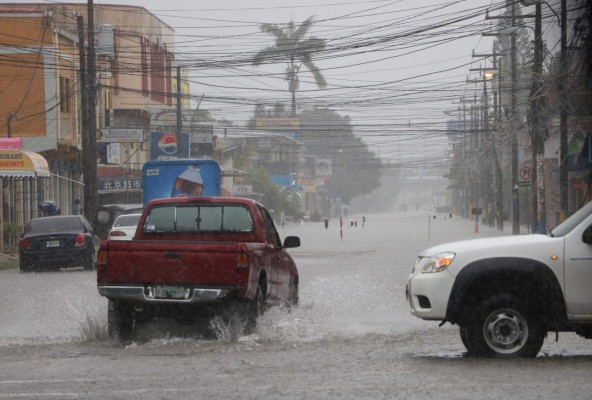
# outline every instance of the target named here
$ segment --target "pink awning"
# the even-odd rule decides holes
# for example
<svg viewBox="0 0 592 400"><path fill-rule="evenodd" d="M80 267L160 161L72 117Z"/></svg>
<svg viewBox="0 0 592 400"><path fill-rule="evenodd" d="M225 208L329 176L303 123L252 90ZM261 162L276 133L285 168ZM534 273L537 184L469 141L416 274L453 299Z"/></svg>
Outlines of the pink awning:
<svg viewBox="0 0 592 400"><path fill-rule="evenodd" d="M19 137L17 138L1 138L0 141L0 149L5 150L21 150L23 146L22 140L23 139Z"/></svg>

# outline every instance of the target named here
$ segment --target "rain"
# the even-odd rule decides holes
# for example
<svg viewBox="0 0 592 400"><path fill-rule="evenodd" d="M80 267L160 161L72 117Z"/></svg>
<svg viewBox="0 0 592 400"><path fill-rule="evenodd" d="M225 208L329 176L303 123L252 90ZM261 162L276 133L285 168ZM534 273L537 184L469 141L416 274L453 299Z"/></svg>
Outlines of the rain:
<svg viewBox="0 0 592 400"><path fill-rule="evenodd" d="M591 200L592 136L590 113L592 7L583 0L535 1L488 0L250 1L219 0L215 3L149 0L60 2L7 0L0 5L0 382L0 399L165 399L178 397L236 399L582 399L592 394L590 341L574 332L548 332L536 358L477 357L468 348L457 324L418 318L411 313L406 288L419 254L432 246L460 240L536 234L545 235ZM150 200L166 197L247 197L267 209L281 239L297 235L302 245L285 249L298 267L298 306L275 305L258 317L254 332L246 332L246 316L226 310L220 315L185 323L163 316L136 322L130 338L118 339L110 330L107 299L98 292L96 263L28 272L19 257L30 220L44 216L77 214L93 226L92 233L105 240L117 214L140 211ZM134 245L130 230L117 243ZM160 234L155 223L145 224L145 231Z"/></svg>
<svg viewBox="0 0 592 400"><path fill-rule="evenodd" d="M300 304L296 309L272 308L260 317L255 333L243 337L232 324L212 324L210 334L205 335L196 327L177 325L169 321L159 321L142 326L134 339L124 343L111 341L106 331L106 300L97 294L94 272L84 271L19 274L17 270L1 271L0 289L5 295L0 311L0 349L4 373L0 383L0 394L6 398L16 398L27 393L32 397L58 398L62 395L79 398L162 397L198 391L214 396L241 398L311 398L396 398L408 396L444 396L448 398L494 398L508 393L529 398L534 392L538 398L579 397L591 387L586 373L592 354L586 340L573 334L561 334L558 342L549 334L538 358L529 361L477 360L467 357L456 327L422 321L410 315L404 292L404 283L419 251L424 247L448 241L452 237L459 239L500 235L495 229L485 227L476 235L471 221L423 211L418 213L366 214L366 227L344 227L340 233L339 219L331 219L328 230L320 223L288 223L279 228L282 235L300 235L303 245L291 251L301 274ZM418 374L430 380L420 385ZM547 382L550 375L554 377L552 386ZM428 218L431 232L428 240Z"/></svg>

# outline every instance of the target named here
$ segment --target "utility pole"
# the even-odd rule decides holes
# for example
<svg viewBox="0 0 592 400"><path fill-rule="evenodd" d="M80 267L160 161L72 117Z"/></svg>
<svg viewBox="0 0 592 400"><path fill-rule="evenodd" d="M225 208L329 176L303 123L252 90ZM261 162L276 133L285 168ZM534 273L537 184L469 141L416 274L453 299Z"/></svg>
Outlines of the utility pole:
<svg viewBox="0 0 592 400"><path fill-rule="evenodd" d="M466 162L473 154L470 148L472 141L472 135L467 138L467 134L470 134L467 129L467 125L468 125L466 117L467 110L469 110L466 106L467 103L475 103L475 100L466 100L462 95L459 102L462 106L462 114L463 136L462 145L463 161ZM469 207L470 189L466 167L463 167L463 176L462 199L463 197L462 211L461 215L466 218L469 214ZM460 105L459 110L460 112Z"/></svg>
<svg viewBox="0 0 592 400"><path fill-rule="evenodd" d="M485 190L486 194L488 215L488 223L491 227L493 219L491 213L494 213L494 207L493 192L491 191L493 179L492 173L493 167L493 162L492 149L495 145L492 140L488 140L489 144L487 147L488 151L487 152L488 156L486 168L486 182L488 189ZM488 139L492 139L489 129L489 114L488 110L489 106L488 102L487 85L487 81L485 73L483 75L483 94L484 98L483 121L483 130Z"/></svg>
<svg viewBox="0 0 592 400"><path fill-rule="evenodd" d="M176 120L177 150L176 155L178 159L183 158L182 139L182 127L181 104L182 97L181 86L181 67L177 65L176 72L176 83L177 87L176 100Z"/></svg>
<svg viewBox="0 0 592 400"><path fill-rule="evenodd" d="M507 116L509 124L511 146L510 146L512 197L511 209L512 213L512 233L516 235L520 233L520 209L519 198L518 175L518 148L517 115L517 61L516 30L516 18L527 18L531 16L516 16L516 1L511 1L511 15L509 18L511 21L510 46L511 80L511 109ZM486 19L508 19L508 17L490 17L486 12ZM484 33L483 36L500 36L500 33L488 34Z"/></svg>
<svg viewBox="0 0 592 400"><path fill-rule="evenodd" d="M493 147L495 167L495 182L496 202L495 206L496 218L496 223L498 231L503 231L504 223L503 192L503 176L501 168L500 158L497 150L497 146L495 142L495 138L493 138ZM502 99L501 91L502 87L502 59L501 57L497 60L498 64L497 67L499 71L498 76L498 89L496 93L497 95L497 101L494 105L494 110L496 125L496 129L498 129L501 121ZM494 56L494 66L496 59Z"/></svg>
<svg viewBox="0 0 592 400"><path fill-rule="evenodd" d="M532 227L532 233L546 233L545 191L544 178L545 167L544 162L544 139L546 136L544 129L541 123L542 117L543 88L542 81L543 50L542 29L542 5L537 1L535 13L535 30L534 57L532 85L529 102L530 109L529 112L530 132L532 145L532 158L533 162L531 180L531 212L533 216Z"/></svg>
<svg viewBox="0 0 592 400"><path fill-rule="evenodd" d="M518 145L516 125L517 101L517 62L516 33L512 32L510 37L511 39L511 111L510 115L511 135L511 165L512 187L512 233L515 235L520 234L520 209L519 198L518 175ZM515 28L516 8L516 2L512 2L511 9L511 27Z"/></svg>
<svg viewBox="0 0 592 400"><path fill-rule="evenodd" d="M566 105L566 85L565 85L567 69L567 11L566 0L561 0L561 46L560 61L561 69L560 86L561 90L560 97L560 156L559 160L560 172L560 223L568 216L568 176L567 153L567 140L568 132L567 125L568 115Z"/></svg>
<svg viewBox="0 0 592 400"><path fill-rule="evenodd" d="M491 152L492 152L494 183L492 189L495 194L493 211L496 217L496 226L499 231L503 231L504 219L503 196L503 176L494 134L492 132L491 137ZM501 93L502 83L502 58L497 58L500 54L496 53L495 48L491 54L472 54L476 57L493 57L493 67L487 70L497 71L498 83L498 90L494 94L494 117L498 129L501 121L502 97ZM499 34L484 34L484 36L499 36ZM493 19L497 17L488 17L487 18Z"/></svg>
<svg viewBox="0 0 592 400"><path fill-rule="evenodd" d="M483 217L483 222L491 225L493 221L492 215L494 214L494 201L493 178L494 162L492 153L492 149L495 145L493 138L489 129L489 107L487 87L487 73L492 74L493 68L483 68L471 68L470 71L478 71L483 75L482 79L466 80L469 83L483 84L483 104L481 108L483 122L481 128L482 133L480 136L479 150L485 152L486 156L485 163L480 164L482 175L482 196L484 204L484 208L488 211ZM486 220L485 216L489 217Z"/></svg>
<svg viewBox="0 0 592 400"><path fill-rule="evenodd" d="M93 0L88 0L87 6L88 32L88 71L87 75L88 85L87 100L88 130L86 143L87 147L84 152L85 156L83 160L84 190L84 214L87 219L94 223L97 210L97 168L96 145L96 133L97 129L96 122L96 67L94 37L94 9Z"/></svg>
<svg viewBox="0 0 592 400"><path fill-rule="evenodd" d="M84 25L83 16L79 15L77 18L77 24L79 41L78 45L79 49L80 78L81 116L81 124L82 150L82 160L89 158L87 154L89 149L88 140L89 135L88 124L88 113L87 70L85 50Z"/></svg>
<svg viewBox="0 0 592 400"><path fill-rule="evenodd" d="M12 120L16 117L16 113L14 112L9 112L7 115L7 138L11 138L12 131L11 128L11 124Z"/></svg>

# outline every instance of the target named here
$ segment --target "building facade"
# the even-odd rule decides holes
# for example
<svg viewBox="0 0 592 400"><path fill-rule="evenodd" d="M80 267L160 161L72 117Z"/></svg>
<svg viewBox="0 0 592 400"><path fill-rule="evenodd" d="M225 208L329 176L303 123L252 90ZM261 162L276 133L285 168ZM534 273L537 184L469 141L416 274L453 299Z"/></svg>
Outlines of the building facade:
<svg viewBox="0 0 592 400"><path fill-rule="evenodd" d="M12 171L1 171L3 209L10 211L3 217L3 224L12 224L22 228L28 220L42 214L37 204L49 200L54 201L63 213L71 213L75 199L82 199L84 177L82 171L82 132L79 33L77 19L80 15L84 22L84 35L86 43L87 5L83 4L0 3L0 138L21 138L23 151L39 154L48 163L49 177L19 175ZM176 92L173 82L175 36L172 28L142 7L119 5L94 5L95 44L97 73L97 166L99 204L114 202L132 202L141 198L141 187L120 184L140 174L142 164L149 159L150 117L153 110L174 109ZM117 130L135 132L129 140ZM109 141L109 133L120 133L118 140ZM107 133L107 140L101 140L103 133Z"/></svg>

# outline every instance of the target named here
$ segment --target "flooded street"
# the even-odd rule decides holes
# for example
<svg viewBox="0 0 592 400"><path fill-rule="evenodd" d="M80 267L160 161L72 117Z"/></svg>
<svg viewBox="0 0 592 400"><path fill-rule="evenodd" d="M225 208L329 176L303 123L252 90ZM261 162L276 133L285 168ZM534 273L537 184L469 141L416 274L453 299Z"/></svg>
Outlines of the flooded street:
<svg viewBox="0 0 592 400"><path fill-rule="evenodd" d="M592 392L592 342L570 333L549 336L537 359L501 360L474 359L465 356L457 327L419 320L410 314L404 295L405 283L418 251L428 246L452 240L497 235L496 229L480 226L479 233L474 233L474 222L457 217L450 218L439 215L434 219L423 213L399 213L390 215L365 215L366 223L362 228L362 216L356 216L357 228L346 219L341 239L338 220L332 219L327 230L322 223L287 224L279 229L281 236L299 235L303 246L290 251L300 271L300 305L296 310L272 309L261 317L255 334L237 338L230 327L216 326L216 338L204 338L182 327L155 323L142 328L133 342L122 344L108 340L106 332L107 300L97 294L95 272L82 272L21 274L16 270L0 271L0 340L0 399L134 398L165 399L176 397L252 399L257 398L315 399L406 398L485 399L501 398L586 399Z"/></svg>

